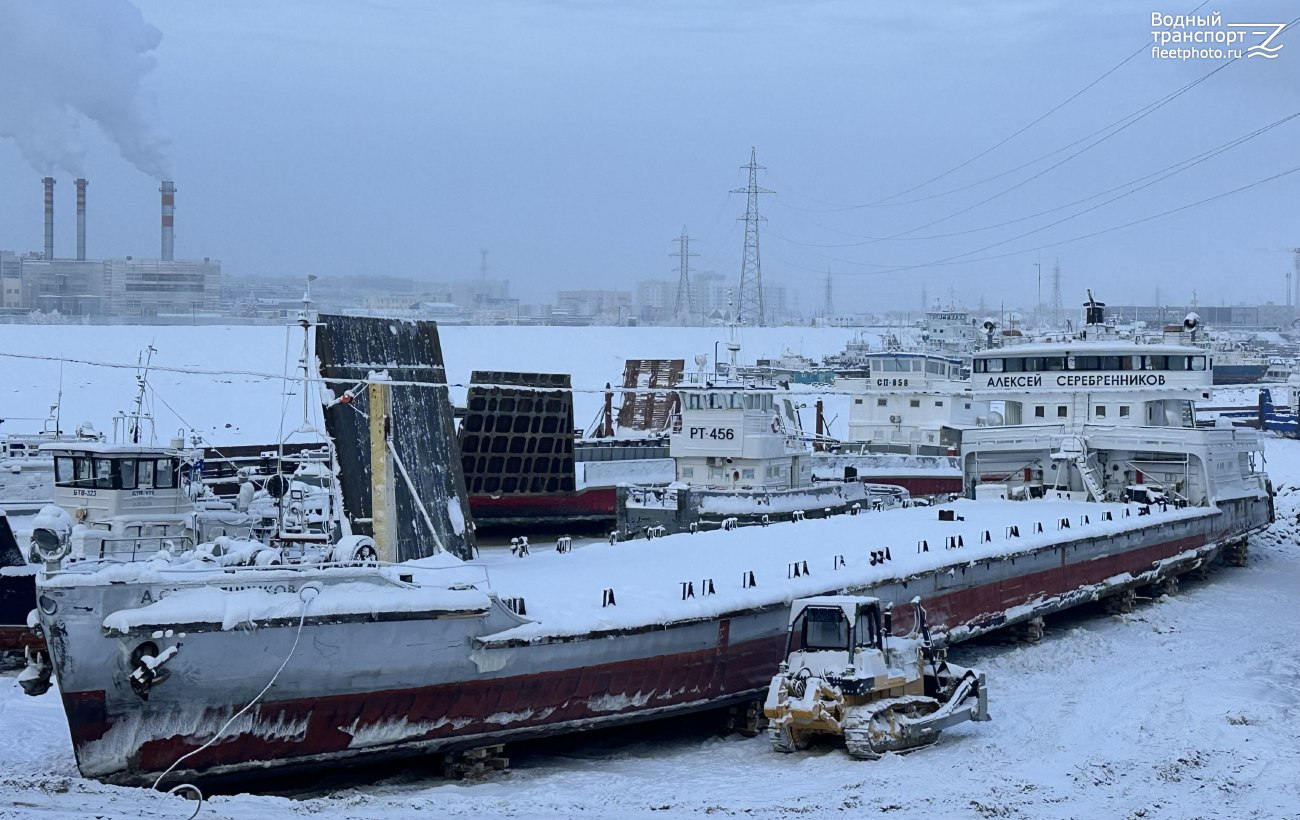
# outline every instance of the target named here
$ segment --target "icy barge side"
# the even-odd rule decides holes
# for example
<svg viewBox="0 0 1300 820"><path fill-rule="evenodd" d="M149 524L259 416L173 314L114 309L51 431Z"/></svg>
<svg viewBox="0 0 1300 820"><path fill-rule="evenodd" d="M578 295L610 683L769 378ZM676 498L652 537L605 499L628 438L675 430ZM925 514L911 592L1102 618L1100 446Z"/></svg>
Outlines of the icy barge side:
<svg viewBox="0 0 1300 820"><path fill-rule="evenodd" d="M182 755L199 749L286 664L267 696L179 769L183 776L235 776L276 767L316 767L343 761L458 749L678 714L756 698L769 682L781 655L791 598L827 593L866 593L898 605L920 595L939 640L952 641L1202 567L1226 548L1244 550L1245 538L1271 521L1269 498L1262 494L1211 507L1142 511L1137 505L1050 501L963 501L950 506L960 520L939 521L935 509L918 508L587 548L485 563L492 589L451 589L470 576L482 579L484 569L442 557L384 568L273 567L197 573L153 563L110 566L117 584L68 571L41 577L42 611L80 770L87 776L118 783L148 783ZM145 701L129 685L133 654L147 641L170 657ZM323 589L304 610L297 592L314 582ZM889 561L871 559L888 548Z"/></svg>

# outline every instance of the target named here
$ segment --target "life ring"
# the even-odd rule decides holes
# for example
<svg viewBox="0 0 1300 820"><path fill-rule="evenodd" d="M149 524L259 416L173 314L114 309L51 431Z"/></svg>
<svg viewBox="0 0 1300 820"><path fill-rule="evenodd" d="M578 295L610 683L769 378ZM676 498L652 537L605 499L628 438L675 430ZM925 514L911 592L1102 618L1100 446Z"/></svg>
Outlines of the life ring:
<svg viewBox="0 0 1300 820"><path fill-rule="evenodd" d="M780 426L780 416L775 416L771 424L771 432L775 433L779 432Z"/></svg>

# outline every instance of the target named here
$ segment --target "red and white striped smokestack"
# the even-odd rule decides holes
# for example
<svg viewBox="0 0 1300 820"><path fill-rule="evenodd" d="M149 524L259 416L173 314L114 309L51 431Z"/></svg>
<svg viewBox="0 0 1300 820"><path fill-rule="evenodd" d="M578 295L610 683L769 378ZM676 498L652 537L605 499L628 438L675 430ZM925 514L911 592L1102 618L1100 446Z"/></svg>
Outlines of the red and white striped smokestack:
<svg viewBox="0 0 1300 820"><path fill-rule="evenodd" d="M85 235L86 221L86 193L87 179L79 178L74 181L76 188L76 259L83 262L86 258L86 239Z"/></svg>
<svg viewBox="0 0 1300 820"><path fill-rule="evenodd" d="M161 261L173 261L174 242L173 238L175 188L173 181L163 181L160 188L161 196Z"/></svg>
<svg viewBox="0 0 1300 820"><path fill-rule="evenodd" d="M42 179L44 186L44 259L48 261L53 259L54 251L54 199L53 190L56 180L52 177L46 177Z"/></svg>

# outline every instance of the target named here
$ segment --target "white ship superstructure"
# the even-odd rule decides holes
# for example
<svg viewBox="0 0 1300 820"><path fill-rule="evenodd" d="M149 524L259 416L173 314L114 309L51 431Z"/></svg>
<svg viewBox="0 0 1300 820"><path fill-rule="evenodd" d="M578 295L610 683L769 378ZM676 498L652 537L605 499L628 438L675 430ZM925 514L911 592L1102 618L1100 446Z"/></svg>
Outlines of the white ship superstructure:
<svg viewBox="0 0 1300 820"><path fill-rule="evenodd" d="M844 379L839 383L851 392L847 446L841 450L918 455L957 455L963 431L987 423L990 411L988 402L973 398L969 382L961 377L962 363L958 357L925 352L875 352L866 357L871 375L864 379Z"/></svg>
<svg viewBox="0 0 1300 820"><path fill-rule="evenodd" d="M1228 426L1202 427L1196 423L1196 402L1210 399L1213 374L1209 352L1199 347L1159 344L1144 345L1120 340L1033 344L975 353L971 387L976 400L1002 403L1005 426L971 430L962 442L967 489L979 497L990 484L989 492L1013 497L1063 493L1096 501L1159 497L1177 505L1220 506L1245 498L1256 499L1267 490L1257 432Z"/></svg>
<svg viewBox="0 0 1300 820"><path fill-rule="evenodd" d="M952 308L947 310L935 310L926 312L921 335L922 343L931 349L952 355L967 355L980 346L980 329L967 311Z"/></svg>
<svg viewBox="0 0 1300 820"><path fill-rule="evenodd" d="M783 403L774 387L767 385L735 383L696 383L679 386L681 409L669 436L669 454L676 464L676 481L689 486L713 489L780 490L806 486L811 480L810 450L783 413Z"/></svg>

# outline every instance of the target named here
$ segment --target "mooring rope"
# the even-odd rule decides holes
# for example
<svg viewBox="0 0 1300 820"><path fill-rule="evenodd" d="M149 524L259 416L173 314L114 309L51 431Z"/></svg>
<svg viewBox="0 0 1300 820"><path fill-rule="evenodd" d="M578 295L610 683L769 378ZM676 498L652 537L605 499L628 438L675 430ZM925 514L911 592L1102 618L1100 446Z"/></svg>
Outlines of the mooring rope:
<svg viewBox="0 0 1300 820"><path fill-rule="evenodd" d="M307 608L319 592L315 586L307 586L300 589L299 596L303 603L302 610L294 641L290 651L265 687L251 700L222 725L214 735L200 747L178 758L155 781L152 787L156 791L163 779L175 769L180 763L212 746L235 721L255 705L272 687L297 650L304 624ZM197 795L198 805L187 820L193 820L201 809L204 799L202 792L195 785L188 783L181 783L169 790L167 794L174 794L182 790L188 790Z"/></svg>

